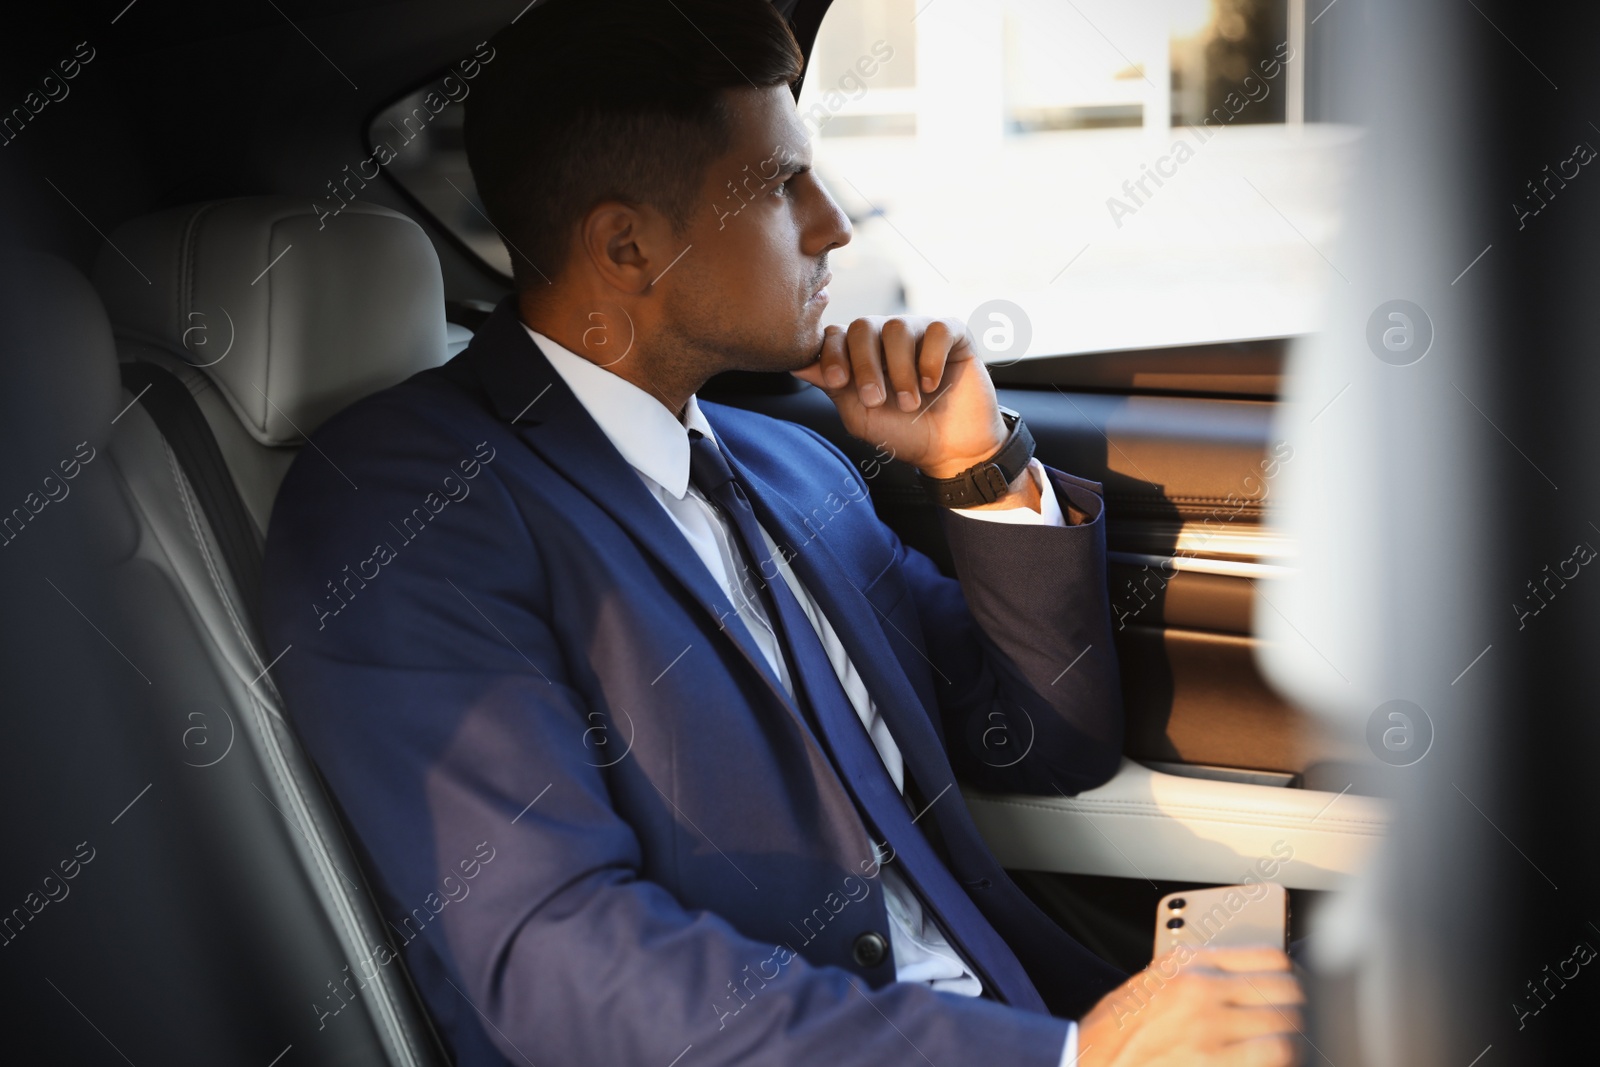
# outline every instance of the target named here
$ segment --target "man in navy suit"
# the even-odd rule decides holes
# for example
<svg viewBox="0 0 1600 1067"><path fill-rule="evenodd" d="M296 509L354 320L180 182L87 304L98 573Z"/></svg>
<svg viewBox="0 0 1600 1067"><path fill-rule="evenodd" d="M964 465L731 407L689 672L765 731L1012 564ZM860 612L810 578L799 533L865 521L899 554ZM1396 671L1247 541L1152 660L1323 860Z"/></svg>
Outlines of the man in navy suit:
<svg viewBox="0 0 1600 1067"><path fill-rule="evenodd" d="M1106 588L1103 504L1098 484L1043 466L1002 409L962 324L951 319L867 318L823 330L829 252L849 242L851 227L816 177L791 92L802 58L786 25L765 0L549 1L500 34L468 112L467 146L480 194L516 265L516 289L455 360L355 405L322 427L283 483L267 540L264 620L272 645L295 648L275 669L296 725L350 822L412 973L459 1064L1068 1064L1288 1062L1298 993L1281 953L1212 953L1116 999L1121 974L1075 942L1018 890L981 842L955 783L1056 796L1104 783L1119 765L1123 723ZM729 369L788 371L828 393L849 433L916 467L944 496L956 581L877 520L862 472L810 429L695 398L712 374Z"/></svg>

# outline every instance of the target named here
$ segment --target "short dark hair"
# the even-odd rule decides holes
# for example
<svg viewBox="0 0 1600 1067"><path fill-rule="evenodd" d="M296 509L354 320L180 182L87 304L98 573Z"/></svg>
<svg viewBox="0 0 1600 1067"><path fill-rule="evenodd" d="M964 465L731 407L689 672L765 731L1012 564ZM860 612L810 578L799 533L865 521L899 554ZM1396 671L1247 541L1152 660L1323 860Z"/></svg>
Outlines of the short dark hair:
<svg viewBox="0 0 1600 1067"><path fill-rule="evenodd" d="M487 215L506 241L519 291L541 289L565 264L574 227L593 206L607 200L649 205L664 213L677 233L687 228L707 165L731 147L731 123L721 95L726 88L792 86L802 73L803 55L788 25L769 0L541 0L489 41L496 52L466 106L464 138L468 161Z"/></svg>

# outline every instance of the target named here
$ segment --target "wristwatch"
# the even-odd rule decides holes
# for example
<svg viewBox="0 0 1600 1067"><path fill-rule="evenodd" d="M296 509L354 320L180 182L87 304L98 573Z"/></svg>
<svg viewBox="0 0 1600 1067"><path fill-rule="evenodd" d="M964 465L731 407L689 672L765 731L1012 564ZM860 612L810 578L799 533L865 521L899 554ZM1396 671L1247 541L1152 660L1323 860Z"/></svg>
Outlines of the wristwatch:
<svg viewBox="0 0 1600 1067"><path fill-rule="evenodd" d="M1035 441L1018 412L1000 405L999 411L1009 432L1007 439L994 455L950 478L940 479L931 478L919 470L918 475L926 491L935 503L948 508L966 508L996 501L1008 492L1010 484L1029 464L1035 452Z"/></svg>

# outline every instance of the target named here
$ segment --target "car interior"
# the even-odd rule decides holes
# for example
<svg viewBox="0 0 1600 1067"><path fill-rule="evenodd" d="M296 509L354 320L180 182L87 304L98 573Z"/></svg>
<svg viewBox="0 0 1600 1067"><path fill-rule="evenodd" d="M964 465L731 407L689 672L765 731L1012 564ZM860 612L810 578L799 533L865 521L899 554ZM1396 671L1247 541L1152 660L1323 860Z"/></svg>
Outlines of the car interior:
<svg viewBox="0 0 1600 1067"><path fill-rule="evenodd" d="M3 530L6 576L4 673L11 705L3 789L11 819L0 926L13 1010L52 1044L48 1062L442 1064L450 1060L400 961L361 967L393 934L373 900L360 852L288 722L271 668L288 650L264 645L257 618L263 546L278 484L317 426L351 403L454 356L511 286L501 249L476 212L448 107L428 135L452 165L363 168L382 127L417 112L419 96L473 55L527 0L446 5L410 0L216 6L138 2L65 9L6 46L18 100L39 84L45 104L3 128L8 227L22 238L0 258L7 454ZM1154 331L1123 344L1049 345L989 365L1002 404L1023 413L1047 465L1104 483L1112 606L1128 728L1121 770L1107 785L1073 796L967 795L981 829L1017 882L1084 945L1129 971L1150 961L1152 917L1163 895L1263 876L1289 889L1292 938L1299 939L1375 861L1395 818L1396 770L1273 676L1268 645L1296 632L1273 595L1301 561L1295 537L1269 520L1273 492L1300 474L1282 411L1297 333L1197 325L1189 342ZM730 372L699 395L812 427L867 471L874 508L902 539L953 572L938 516L909 467L848 436L823 392L786 375ZM1248 14L1252 33L1294 37L1306 70L1288 107L1297 123L1332 123L1316 33L1303 3L1219 4L1211 18ZM821 33L866 34L850 48L868 54L878 14L831 15L845 0L774 0L809 57ZM1017 122L1112 133L1132 105L1109 93L1079 107L1035 106ZM903 311L909 286L865 239L854 267L866 305ZM844 178L834 184L864 238L895 243L894 212ZM57 470L77 503L8 510ZM1342 1067L1360 1054L1318 1031ZM888 122L847 107L829 121ZM1115 83L1144 100L1144 74ZM1332 995L1313 1011L1355 1012Z"/></svg>

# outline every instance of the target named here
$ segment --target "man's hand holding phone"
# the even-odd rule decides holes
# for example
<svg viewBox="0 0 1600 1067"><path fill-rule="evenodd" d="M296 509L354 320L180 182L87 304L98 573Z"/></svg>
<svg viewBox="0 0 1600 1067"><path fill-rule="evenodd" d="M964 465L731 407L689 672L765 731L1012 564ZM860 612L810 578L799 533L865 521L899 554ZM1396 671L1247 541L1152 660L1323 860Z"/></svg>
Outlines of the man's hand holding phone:
<svg viewBox="0 0 1600 1067"><path fill-rule="evenodd" d="M1299 1063L1298 1042L1304 997L1286 954L1275 947L1195 949L1182 946L1156 960L1100 1001L1079 1023L1077 1067L1283 1067Z"/></svg>

